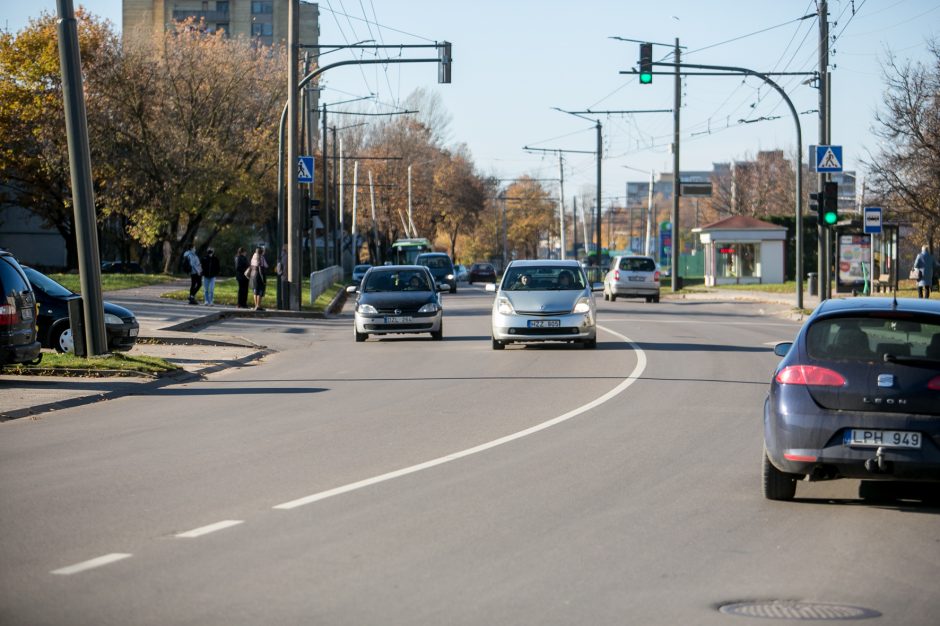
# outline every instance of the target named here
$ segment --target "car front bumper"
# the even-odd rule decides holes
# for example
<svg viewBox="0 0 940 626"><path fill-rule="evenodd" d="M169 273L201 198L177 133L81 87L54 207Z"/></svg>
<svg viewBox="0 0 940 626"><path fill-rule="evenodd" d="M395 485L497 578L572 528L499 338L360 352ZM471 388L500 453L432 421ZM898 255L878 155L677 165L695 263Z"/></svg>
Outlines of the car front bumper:
<svg viewBox="0 0 940 626"><path fill-rule="evenodd" d="M492 318L492 335L494 339L506 342L521 342L591 340L596 338L596 324L594 315L590 313L573 313L561 315L544 315L546 316L517 314L508 315L494 312ZM533 327L533 323L538 324L558 320L558 325L551 327Z"/></svg>
<svg viewBox="0 0 940 626"><path fill-rule="evenodd" d="M435 313L414 313L396 317L408 317L408 321L391 321L391 316L382 315L366 316L355 312L355 326L357 332L365 334L397 334L437 332L441 330L443 312L439 311Z"/></svg>

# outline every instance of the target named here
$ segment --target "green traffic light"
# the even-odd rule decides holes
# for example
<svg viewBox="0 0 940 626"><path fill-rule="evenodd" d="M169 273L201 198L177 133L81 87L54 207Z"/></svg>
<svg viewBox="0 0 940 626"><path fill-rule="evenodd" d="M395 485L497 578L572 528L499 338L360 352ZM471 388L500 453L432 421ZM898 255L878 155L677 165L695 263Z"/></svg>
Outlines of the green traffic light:
<svg viewBox="0 0 940 626"><path fill-rule="evenodd" d="M640 73L639 80L640 84L651 84L653 78L651 73Z"/></svg>
<svg viewBox="0 0 940 626"><path fill-rule="evenodd" d="M833 225L838 221L838 216L836 212L832 211L826 211L823 216L824 222L828 225Z"/></svg>

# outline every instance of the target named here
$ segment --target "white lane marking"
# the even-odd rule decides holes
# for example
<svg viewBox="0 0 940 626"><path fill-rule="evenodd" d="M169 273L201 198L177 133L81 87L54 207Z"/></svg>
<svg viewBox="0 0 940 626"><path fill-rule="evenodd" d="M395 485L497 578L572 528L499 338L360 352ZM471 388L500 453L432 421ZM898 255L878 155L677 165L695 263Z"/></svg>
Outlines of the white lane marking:
<svg viewBox="0 0 940 626"><path fill-rule="evenodd" d="M723 325L746 326L785 326L790 327L801 324L801 322L745 322L734 320L715 321L705 320L695 320L695 325ZM660 319L653 317L645 317L643 318L621 318L614 320L607 320L617 322L636 322L666 324L689 324L689 320Z"/></svg>
<svg viewBox="0 0 940 626"><path fill-rule="evenodd" d="M54 570L50 573L57 575L69 575L78 573L99 567L125 559L131 557L131 554L123 553L112 553L69 566Z"/></svg>
<svg viewBox="0 0 940 626"><path fill-rule="evenodd" d="M633 384L642 375L647 363L645 352L629 338L604 326L597 326L630 344L637 355L637 364L632 373L610 391L590 402L561 415L531 427L477 446L421 463L314 494L274 506L273 509L288 510L320 501L335 496L347 493L407 475L428 469L485 451L528 436L562 423L590 410L612 399Z"/></svg>
<svg viewBox="0 0 940 626"><path fill-rule="evenodd" d="M174 537L181 538L194 538L235 526L244 523L240 520L226 520L177 534Z"/></svg>

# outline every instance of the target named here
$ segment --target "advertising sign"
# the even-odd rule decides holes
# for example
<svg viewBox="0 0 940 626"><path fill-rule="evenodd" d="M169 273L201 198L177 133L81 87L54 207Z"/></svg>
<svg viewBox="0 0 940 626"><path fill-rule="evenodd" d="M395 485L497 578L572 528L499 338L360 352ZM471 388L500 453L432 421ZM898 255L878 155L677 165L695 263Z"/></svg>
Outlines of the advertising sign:
<svg viewBox="0 0 940 626"><path fill-rule="evenodd" d="M864 282L870 267L871 255L870 238L864 235L841 235L839 239L838 262L838 282L847 285ZM861 267L864 262L865 268Z"/></svg>

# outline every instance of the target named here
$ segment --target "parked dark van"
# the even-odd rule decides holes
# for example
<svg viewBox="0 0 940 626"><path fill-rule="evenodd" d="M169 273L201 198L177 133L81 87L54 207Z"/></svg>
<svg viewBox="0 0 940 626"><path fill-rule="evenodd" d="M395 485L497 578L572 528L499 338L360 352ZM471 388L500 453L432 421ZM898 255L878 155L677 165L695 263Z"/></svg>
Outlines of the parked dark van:
<svg viewBox="0 0 940 626"><path fill-rule="evenodd" d="M30 283L14 256L7 251L0 251L0 367L9 364L38 362L41 358L41 347L37 338L36 315L36 299Z"/></svg>

